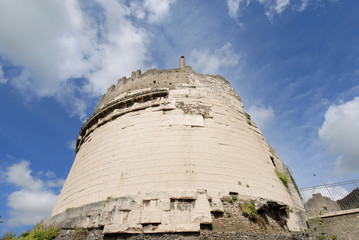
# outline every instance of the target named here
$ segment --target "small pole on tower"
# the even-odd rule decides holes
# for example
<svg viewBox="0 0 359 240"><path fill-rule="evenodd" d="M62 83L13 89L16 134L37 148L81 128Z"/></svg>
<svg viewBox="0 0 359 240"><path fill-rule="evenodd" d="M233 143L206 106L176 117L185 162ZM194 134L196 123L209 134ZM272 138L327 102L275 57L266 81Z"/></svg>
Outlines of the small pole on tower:
<svg viewBox="0 0 359 240"><path fill-rule="evenodd" d="M183 68L185 68L185 58L186 57L182 56L180 58L180 66L181 70Z"/></svg>

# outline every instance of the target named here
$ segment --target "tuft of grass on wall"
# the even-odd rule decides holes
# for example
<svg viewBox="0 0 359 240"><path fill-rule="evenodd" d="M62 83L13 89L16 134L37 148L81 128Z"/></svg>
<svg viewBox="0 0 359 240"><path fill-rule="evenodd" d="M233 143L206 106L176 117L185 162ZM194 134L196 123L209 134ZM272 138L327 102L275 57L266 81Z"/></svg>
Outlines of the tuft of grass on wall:
<svg viewBox="0 0 359 240"><path fill-rule="evenodd" d="M257 219L259 216L256 209L255 205L255 201L253 200L249 201L247 201L242 204L244 205L240 204L239 206L242 212L243 216L247 217L251 219Z"/></svg>
<svg viewBox="0 0 359 240"><path fill-rule="evenodd" d="M288 187L288 177L283 173L281 173L277 171L276 172L277 177L278 177L281 181L285 187Z"/></svg>
<svg viewBox="0 0 359 240"><path fill-rule="evenodd" d="M233 203L238 200L238 197L235 195L231 195L231 196L228 200L229 203Z"/></svg>

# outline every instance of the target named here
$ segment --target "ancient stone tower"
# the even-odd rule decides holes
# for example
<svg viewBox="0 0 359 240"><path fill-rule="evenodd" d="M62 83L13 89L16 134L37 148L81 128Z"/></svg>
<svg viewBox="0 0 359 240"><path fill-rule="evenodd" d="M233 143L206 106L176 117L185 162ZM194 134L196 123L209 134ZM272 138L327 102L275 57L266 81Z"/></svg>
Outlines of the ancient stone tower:
<svg viewBox="0 0 359 240"><path fill-rule="evenodd" d="M240 97L223 77L196 73L190 66L186 66L181 56L180 68L163 70L151 69L142 74L140 70L133 72L130 78L123 77L103 95L93 114L83 125L77 139L76 149L77 155L60 195L51 218L46 222L66 228L102 228L104 234L114 233L197 232L204 228L215 230L217 226L225 225L228 214L233 214L232 221L238 216L239 222L242 214L236 214L232 211L240 211L246 202L254 204L259 213L266 214L274 221L280 221L284 229L297 230L306 226L303 220L304 208L295 185L288 171L272 147L268 145L259 129L244 110ZM289 180L287 186L278 178L280 174ZM238 224L237 231L241 230Z"/></svg>

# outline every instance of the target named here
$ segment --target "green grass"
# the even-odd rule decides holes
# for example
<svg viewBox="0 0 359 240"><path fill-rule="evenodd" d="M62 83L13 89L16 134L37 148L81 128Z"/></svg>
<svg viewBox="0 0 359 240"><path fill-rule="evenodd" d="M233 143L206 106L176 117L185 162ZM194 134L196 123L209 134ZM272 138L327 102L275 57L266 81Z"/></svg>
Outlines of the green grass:
<svg viewBox="0 0 359 240"><path fill-rule="evenodd" d="M253 200L249 201L244 202L244 204L239 206L241 210L243 215L246 217L253 219L257 217L258 215L257 211L255 207L255 201Z"/></svg>
<svg viewBox="0 0 359 240"><path fill-rule="evenodd" d="M12 233L5 233L1 239L4 240L51 240L55 238L58 234L60 228L46 227L40 224L37 224L32 231L28 231L24 232L18 237L16 237L16 234Z"/></svg>
<svg viewBox="0 0 359 240"><path fill-rule="evenodd" d="M233 203L238 200L238 197L235 195L231 195L231 197L227 200L229 203Z"/></svg>
<svg viewBox="0 0 359 240"><path fill-rule="evenodd" d="M288 177L283 173L281 173L277 171L276 172L277 177L278 177L281 181L285 187L288 187Z"/></svg>
<svg viewBox="0 0 359 240"><path fill-rule="evenodd" d="M107 206L105 205L113 198L111 196L108 196L104 203L103 207Z"/></svg>
<svg viewBox="0 0 359 240"><path fill-rule="evenodd" d="M74 237L73 235L74 240L85 240L87 236L88 232L88 230L83 228L76 228L75 231Z"/></svg>

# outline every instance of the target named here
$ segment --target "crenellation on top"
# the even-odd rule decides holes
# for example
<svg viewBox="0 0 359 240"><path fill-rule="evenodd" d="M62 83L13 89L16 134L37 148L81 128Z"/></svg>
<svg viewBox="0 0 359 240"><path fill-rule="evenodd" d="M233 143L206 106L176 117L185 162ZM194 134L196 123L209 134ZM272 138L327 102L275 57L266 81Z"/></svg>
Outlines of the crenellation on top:
<svg viewBox="0 0 359 240"><path fill-rule="evenodd" d="M125 77L119 78L117 84L112 86L108 88L107 92L102 96L95 110L96 113L102 108L109 103L114 100L115 97L125 92L130 93L135 90L146 88L156 89L157 88L167 88L171 89L175 88L176 84L184 82L188 82L188 78L186 75L189 73L195 73L190 66L186 66L183 68L170 69L160 70L154 69L150 69L143 73L139 70L132 72L131 76L128 78Z"/></svg>
<svg viewBox="0 0 359 240"><path fill-rule="evenodd" d="M132 72L131 76L128 78L125 77L119 78L117 84L112 86L108 88L107 92L102 96L98 104L95 109L95 113L99 111L104 107L110 103L115 100L116 97L124 93L129 94L134 91L141 89L153 89L162 88L175 89L177 85L182 83L191 84L194 78L189 75L202 76L200 80L203 80L203 76L222 81L225 84L222 86L228 86L231 88L231 92L235 95L240 99L238 93L237 95L230 85L230 84L226 79L219 75L200 74L194 71L191 66L184 66L183 68L179 68L160 70L154 68L150 69L143 73L139 70Z"/></svg>

